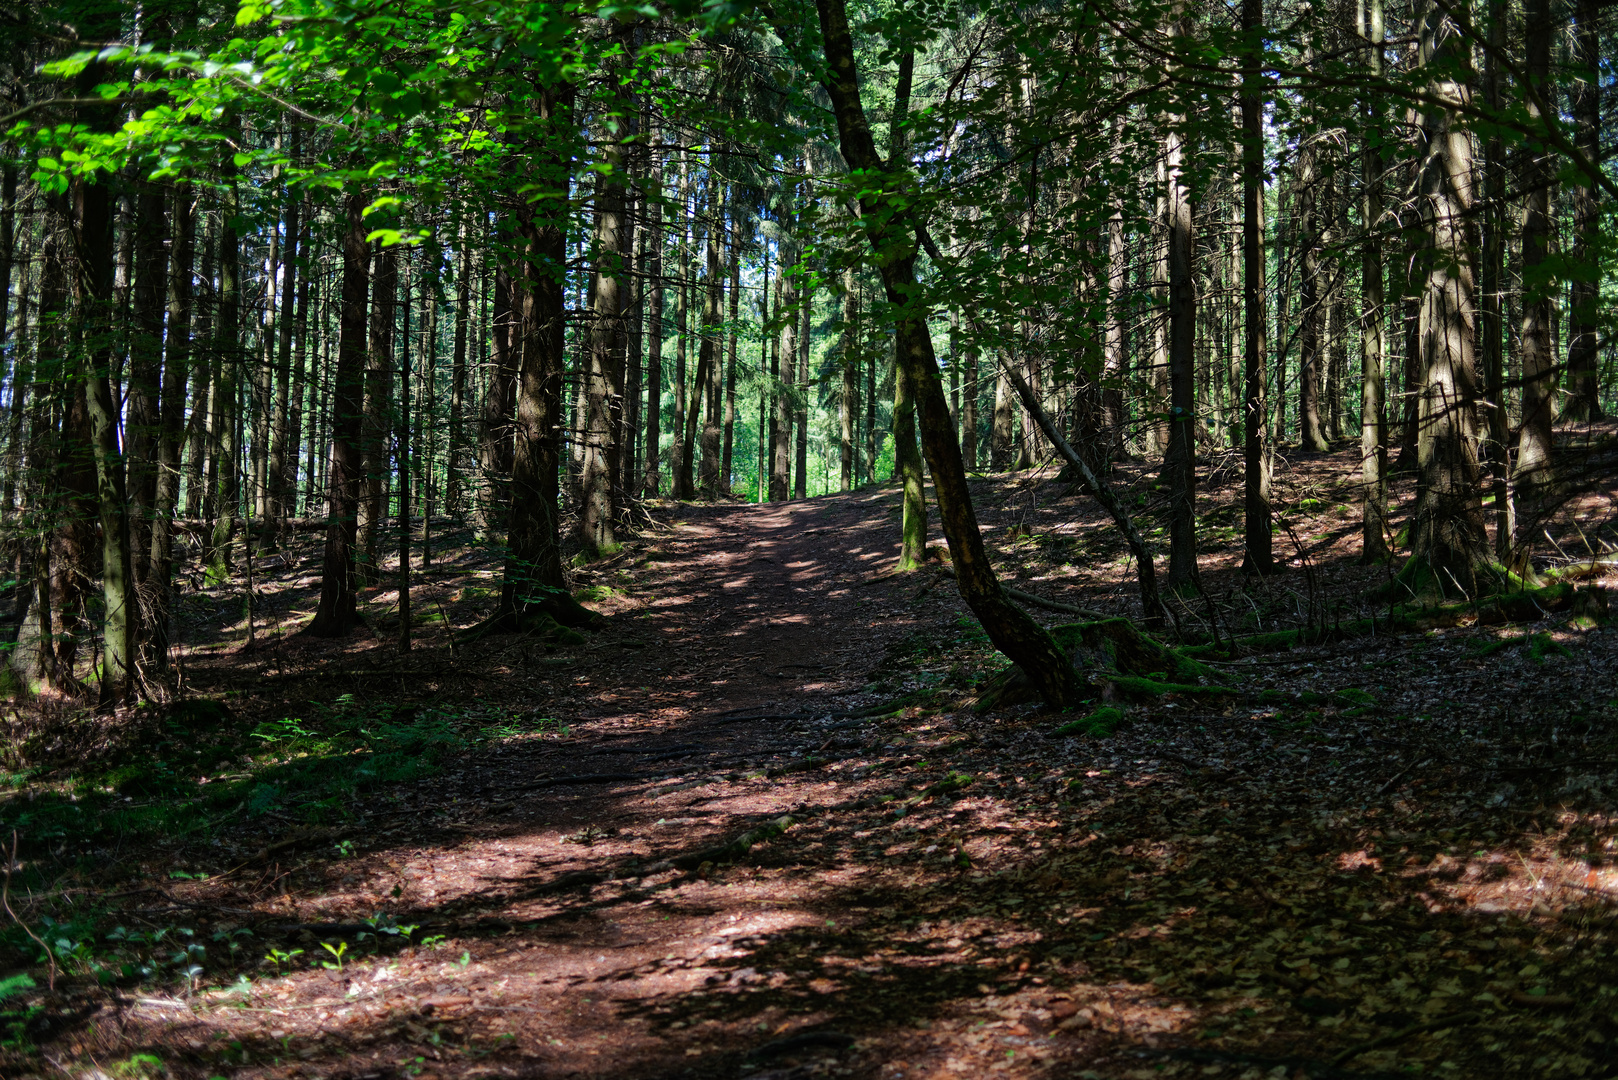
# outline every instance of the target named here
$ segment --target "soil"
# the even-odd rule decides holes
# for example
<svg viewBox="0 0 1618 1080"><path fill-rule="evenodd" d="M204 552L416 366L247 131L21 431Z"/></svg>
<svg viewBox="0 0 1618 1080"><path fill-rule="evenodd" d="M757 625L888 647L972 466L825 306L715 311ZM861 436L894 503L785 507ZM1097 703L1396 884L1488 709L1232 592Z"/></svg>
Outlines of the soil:
<svg viewBox="0 0 1618 1080"><path fill-rule="evenodd" d="M336 643L293 636L319 589L314 536L255 566L262 581L254 649L244 651L239 588L188 591L187 690L227 701L236 722L295 716L311 702L458 707L496 733L431 777L363 797L319 829L284 816L241 817L203 835L115 854L118 879L65 875L55 889L131 927L182 927L201 940L245 943L238 968L157 989L63 977L27 1052L12 1055L6 1075L249 1077L859 1078L1012 1077L1618 1076L1618 989L1612 957L1618 630L1585 620L1344 639L1227 663L1237 694L1122 703L1127 720L1112 737L1053 736L1064 721L1030 706L980 715L970 687L1000 665L942 572L895 575L897 491L876 487L783 505L661 506L622 553L577 575L610 625L571 648L515 635L456 645L441 622L423 626L409 655L392 640L388 586L365 594L373 631ZM1202 492L1204 600L1175 601L1182 631L1231 634L1356 618L1390 568L1358 565L1354 453L1291 462L1278 481L1290 570L1261 581L1240 574L1240 471L1216 459ZM1138 612L1125 551L1095 507L1046 473L975 483L986 535L1003 575L1028 593L1125 615ZM414 611L465 628L486 612L500 567L462 531L414 579ZM1554 524L1559 538L1611 528L1613 491L1596 486ZM1150 519L1151 475L1126 466L1117 476ZM380 912L412 934L361 937ZM14 897L25 921L50 905Z"/></svg>

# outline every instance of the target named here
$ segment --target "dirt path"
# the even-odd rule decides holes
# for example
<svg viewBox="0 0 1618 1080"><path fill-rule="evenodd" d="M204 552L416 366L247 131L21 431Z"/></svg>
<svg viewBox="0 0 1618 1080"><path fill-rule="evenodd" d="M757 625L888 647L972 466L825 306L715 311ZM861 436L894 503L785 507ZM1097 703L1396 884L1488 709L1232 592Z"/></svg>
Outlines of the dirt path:
<svg viewBox="0 0 1618 1080"><path fill-rule="evenodd" d="M1232 667L1249 688L1234 702L1165 701L1131 708L1131 724L1108 740L1052 738L1053 721L1028 709L990 718L957 709L874 718L857 715L909 691L960 686L991 658L949 583L934 573L882 579L896 548L891 490L773 506L682 507L666 532L591 575L614 624L582 647L549 653L532 641L499 638L457 657L433 639L404 662L383 641L336 646L298 641L194 673L204 690L257 671L266 702L309 694L311 678L374 701L471 703L513 716L513 728L430 780L363 801L348 827L231 876L149 890L215 942L248 927L248 948L305 955L258 967L251 982L178 1000L121 994L89 1005L48 1045L69 1061L155 1053L175 1077L879 1078L1403 1075L1411 1063L1452 1076L1605 1075L1618 1034L1602 956L1610 957L1611 834L1601 783L1556 798L1594 749L1588 722L1578 743L1526 751L1526 721L1476 706L1395 711L1399 693L1453 678L1485 630L1329 645ZM1558 634L1576 685L1599 684L1618 668L1613 630ZM1092 529L1084 508L1043 496L989 521L1024 546L1029 526ZM1033 575L1038 589L1069 582L1119 594L1120 569L1106 556L1069 554L1073 577ZM471 596L490 571L452 563L431 576L446 598ZM1356 687L1390 702L1368 712L1303 696ZM1496 687L1543 674L1528 655L1492 662ZM414 929L410 946L362 937L376 914Z"/></svg>

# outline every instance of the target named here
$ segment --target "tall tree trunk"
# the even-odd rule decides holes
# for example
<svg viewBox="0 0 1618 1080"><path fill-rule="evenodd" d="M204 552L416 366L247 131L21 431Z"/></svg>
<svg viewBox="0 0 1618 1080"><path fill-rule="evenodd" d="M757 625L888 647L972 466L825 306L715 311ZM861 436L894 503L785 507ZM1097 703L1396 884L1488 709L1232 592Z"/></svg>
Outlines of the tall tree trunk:
<svg viewBox="0 0 1618 1080"><path fill-rule="evenodd" d="M467 347L470 317L473 256L467 220L468 210L463 207L458 226L456 281L456 305L451 364L451 390L448 420L448 441L446 467L445 505L447 513L459 521L465 514L463 462L463 430L467 389Z"/></svg>
<svg viewBox="0 0 1618 1080"><path fill-rule="evenodd" d="M1076 702L1083 688L1070 662L1047 632L1005 597L986 556L969 493L959 446L952 429L924 311L917 308L914 225L899 207L881 205L877 194L862 197L862 218L889 300L896 308L899 361L917 394L921 430L960 591L997 647L1022 668L1048 704L1058 708ZM843 155L851 168L876 175L890 172L876 151L860 96L854 48L843 0L816 0L828 73L825 84L836 116ZM915 183L907 167L893 172L894 188L907 190Z"/></svg>
<svg viewBox="0 0 1618 1080"><path fill-rule="evenodd" d="M284 546L292 540L291 519L299 510L299 459L304 436L304 403L308 372L308 317L313 269L308 257L311 228L307 217L300 216L303 222L298 244L305 264L300 267L295 313L293 319L293 357L284 453L284 471L279 481L282 495L281 542Z"/></svg>
<svg viewBox="0 0 1618 1080"><path fill-rule="evenodd" d="M1322 453L1329 450L1322 419L1320 396L1324 365L1324 328L1326 308L1322 294L1321 249L1321 224L1318 158L1321 150L1311 143L1300 150L1296 181L1296 218L1298 225L1297 257L1300 265L1300 355L1298 385L1298 409L1300 448L1308 453Z"/></svg>
<svg viewBox="0 0 1618 1080"><path fill-rule="evenodd" d="M240 243L238 228L239 203L233 176L221 193L217 254L219 275L218 298L213 336L218 374L212 392L211 424L215 456L213 465L215 507L209 560L211 573L220 581L226 580L233 569L233 545L241 498L240 483L239 397L242 366Z"/></svg>
<svg viewBox="0 0 1618 1080"><path fill-rule="evenodd" d="M564 164L560 150L573 113L574 89L566 85L546 88L536 98L541 120L552 128L536 167L537 182L552 185L551 197L536 203L535 217L525 223L526 310L515 428L515 444L508 553L500 606L492 622L504 628L519 629L530 616L545 613L568 625L580 625L591 617L567 595L558 539L559 470L561 466L560 428L564 413L562 386L566 357L565 335L567 230Z"/></svg>
<svg viewBox="0 0 1618 1080"><path fill-rule="evenodd" d="M137 187L135 225L136 273L131 292L133 325L130 340L130 372L125 424L129 466L128 483L133 584L137 588L148 578L152 522L156 500L161 368L163 341L163 313L169 254L166 235L165 190L157 185L145 181Z"/></svg>
<svg viewBox="0 0 1618 1080"><path fill-rule="evenodd" d="M1463 46L1436 4L1427 3L1418 24L1422 62L1435 68L1421 130L1424 146L1418 204L1427 237L1418 266L1424 280L1420 298L1419 335L1423 376L1418 399L1417 488L1411 564L1400 574L1412 591L1474 596L1479 594L1478 572L1488 558L1482 517L1474 412L1476 394L1474 285L1470 260L1476 242L1470 228L1473 165L1470 134L1455 122L1455 112L1469 101L1470 89L1452 77L1448 64Z"/></svg>
<svg viewBox="0 0 1618 1080"><path fill-rule="evenodd" d="M362 586L380 581L378 536L387 515L386 481L389 459L388 435L392 428L392 398L398 270L398 248L380 248L373 256L375 271L371 302L362 443L365 490L361 501L358 528L357 573Z"/></svg>
<svg viewBox="0 0 1618 1080"><path fill-rule="evenodd" d="M777 346L774 395L775 403L771 435L772 457L769 498L773 502L786 501L790 495L790 442L792 427L791 388L796 353L797 319L792 309L796 302L796 276L785 271L797 260L784 249L780 259L782 271L777 278L776 319L780 325Z"/></svg>
<svg viewBox="0 0 1618 1080"><path fill-rule="evenodd" d="M407 263L403 291L403 329L398 351L400 382L399 410L394 430L397 453L398 487L398 582L399 648L402 653L411 651L411 546L412 480L410 463L412 450L410 425L411 419L411 315L409 262Z"/></svg>
<svg viewBox="0 0 1618 1080"><path fill-rule="evenodd" d="M794 397L795 461L793 481L793 496L798 499L807 498L807 463L809 396L810 392L808 367L813 301L813 280L807 278L801 293L801 305L798 317L799 329L794 380ZM784 358L782 363L791 363Z"/></svg>
<svg viewBox="0 0 1618 1080"><path fill-rule="evenodd" d="M1241 88L1242 138L1243 359L1244 372L1242 408L1244 468L1244 571L1267 576L1273 568L1272 527L1270 493L1271 466L1267 419L1268 407L1266 378L1267 336L1264 192L1263 76L1260 66L1264 28L1263 0L1244 0L1241 14L1247 61Z"/></svg>
<svg viewBox="0 0 1618 1080"><path fill-rule="evenodd" d="M486 536L498 531L504 522L504 509L510 502L509 479L511 474L512 426L520 342L513 339L514 320L511 273L503 255L495 273L489 340L491 350L488 377L481 409L478 458L479 472L476 528L479 533Z"/></svg>
<svg viewBox="0 0 1618 1080"><path fill-rule="evenodd" d="M643 165L638 171L635 188L631 192L629 218L634 235L630 261L632 273L626 285L628 292L626 316L626 350L624 366L624 400L619 487L627 499L639 491L642 473L640 457L640 439L644 423L641 410L643 387L643 359L647 256L645 249L648 231L645 222L645 175ZM637 162L644 162L644 154L637 152L634 156Z"/></svg>
<svg viewBox="0 0 1618 1080"><path fill-rule="evenodd" d="M676 245L677 269L676 311L675 315L676 349L673 385L673 419L670 455L672 495L679 500L693 498L692 485L686 465L690 454L690 437L687 433L688 413L696 404L688 401L687 364L689 355L689 316L691 285L691 257L692 197L688 157L682 157L680 170L679 201L681 216L679 240ZM700 383L697 392L700 397Z"/></svg>
<svg viewBox="0 0 1618 1080"><path fill-rule="evenodd" d="M114 267L112 194L109 185L79 179L72 187L73 219L76 259L76 293L85 358L83 395L93 467L93 489L101 526L101 568L103 611L99 705L104 708L133 701L136 685L134 646L138 621L134 609L125 463L118 435L119 414L112 388L112 373L116 352L116 318L113 287Z"/></svg>
<svg viewBox="0 0 1618 1080"><path fill-rule="evenodd" d="M921 457L916 438L916 406L914 389L906 369L896 358L894 385L895 391L892 428L895 454L894 476L902 482L901 548L897 568L902 572L917 569L924 565L927 528L927 514Z"/></svg>
<svg viewBox="0 0 1618 1080"><path fill-rule="evenodd" d="M724 403L724 423L720 491L728 496L732 489L734 434L736 415L736 388L739 317L740 279L740 215L734 211L730 214L729 237L727 256L730 273L730 283L728 305Z"/></svg>
<svg viewBox="0 0 1618 1080"><path fill-rule="evenodd" d="M362 213L367 203L363 192L353 187L345 195L346 228L343 235L341 299L337 362L333 382L330 429L331 449L327 468L328 514L320 603L307 632L318 637L341 637L358 624L355 554L358 512L363 478L360 444L364 402L367 349L367 299L370 255Z"/></svg>
<svg viewBox="0 0 1618 1080"><path fill-rule="evenodd" d="M660 485L662 384L662 355L664 330L663 234L662 229L663 201L660 194L649 197L647 290L649 288L646 391L647 397L644 444L644 474L641 486L643 496L654 497L658 496ZM654 152L649 174L657 176L661 167ZM657 128L653 128L653 142L656 138Z"/></svg>
<svg viewBox="0 0 1618 1080"><path fill-rule="evenodd" d="M581 434L583 451L578 539L590 558L616 551L616 482L621 470L619 437L622 430L624 368L627 334L625 323L633 238L626 211L624 128L608 139L604 154L606 169L600 173L595 192L595 253L598 261L592 278L593 311L583 389L585 420ZM629 31L627 25L614 22L614 34L623 46Z"/></svg>
<svg viewBox="0 0 1618 1080"><path fill-rule="evenodd" d="M991 471L1000 472L1013 468L1015 445L1015 420L1014 397L1004 359L999 366L995 389L990 448ZM1004 357L1003 347L999 350Z"/></svg>
<svg viewBox="0 0 1618 1080"><path fill-rule="evenodd" d="M760 294L760 359L757 469L757 502L764 503L768 496L768 478L770 470L770 455L774 442L774 414L770 388L773 380L770 350L773 336L768 333L771 285L769 259L770 250L767 239L761 244L763 257Z"/></svg>
<svg viewBox="0 0 1618 1080"><path fill-rule="evenodd" d="M1507 191L1514 183L1505 171L1503 140L1491 132L1484 145L1478 313L1478 343L1484 390L1481 408L1486 434L1480 449L1489 475L1495 523L1495 556L1502 562L1508 560L1514 540L1516 513L1509 472L1510 420L1507 409L1504 368L1502 302L1505 251L1510 242L1507 221ZM1503 105L1499 54L1506 40L1509 6L1502 0L1491 0L1488 22L1489 47L1484 51L1484 90L1486 107L1497 112Z"/></svg>
<svg viewBox="0 0 1618 1080"><path fill-rule="evenodd" d="M840 491L848 492L855 484L855 446L859 408L858 395L860 366L858 353L859 333L858 323L859 311L854 269L849 266L843 274L844 300L841 367L842 371L842 383L839 404L840 438Z"/></svg>
<svg viewBox="0 0 1618 1080"><path fill-rule="evenodd" d="M978 407L981 390L980 386L978 345L975 338L967 342L964 349L963 394L960 416L963 462L968 471L979 469L979 422Z"/></svg>
<svg viewBox="0 0 1618 1080"><path fill-rule="evenodd" d="M292 357L294 336L297 290L300 275L301 199L289 192L285 214L284 271L279 291L280 303L277 312L278 334L274 396L267 466L265 537L272 538L282 535L292 488L287 481L289 436L292 429L291 412L297 407L293 391ZM294 161L300 157L301 126L293 120L290 153ZM295 464L297 449L292 443L291 455Z"/></svg>
<svg viewBox="0 0 1618 1080"><path fill-rule="evenodd" d="M1553 354L1552 327L1555 287L1544 272L1550 254L1551 204L1557 174L1550 147L1535 139L1525 143L1524 206L1520 237L1522 265L1521 369L1523 382L1522 413L1513 478L1518 500L1520 545L1539 531L1554 482L1552 430L1555 417L1556 373ZM1556 100L1550 77L1551 42L1554 29L1549 0L1525 0L1526 38L1525 97L1530 119L1542 123L1558 122L1541 114L1540 102Z"/></svg>
<svg viewBox="0 0 1618 1080"><path fill-rule="evenodd" d="M717 180L714 170L710 165L707 198L707 223L705 254L705 283L702 316L698 384L706 399L706 407L703 411L701 439L702 449L701 494L704 499L716 499L720 486L722 448L721 411L723 392L723 353L720 327L723 287L721 252L724 241L724 193Z"/></svg>
<svg viewBox="0 0 1618 1080"><path fill-rule="evenodd" d="M1592 180L1580 171L1573 190L1573 227L1572 260L1575 274L1571 285L1566 414L1571 421L1586 422L1601 419L1597 328L1600 300L1600 266L1596 257L1601 241L1599 200ZM1573 44L1575 75L1570 97L1575 145L1589 162L1600 161L1601 101L1600 0L1575 0Z"/></svg>
<svg viewBox="0 0 1618 1080"><path fill-rule="evenodd" d="M1193 265L1195 252L1191 195L1185 174L1189 167L1181 117L1173 117L1165 151L1168 212L1166 227L1169 255L1169 426L1164 475L1169 487L1171 548L1167 586L1181 591L1193 587L1197 576L1195 519L1196 447L1195 365L1196 295ZM1188 39L1192 28L1188 18L1180 18L1176 35Z"/></svg>
<svg viewBox="0 0 1618 1080"><path fill-rule="evenodd" d="M1384 209L1381 108L1380 90L1369 90L1360 103L1366 131L1361 144L1362 224L1366 232L1361 251L1361 342L1362 563L1381 563L1388 559L1388 441L1385 374L1385 291L1381 233ZM1360 31L1366 41L1369 72L1374 79L1382 77L1385 34L1383 0L1360 0Z"/></svg>
<svg viewBox="0 0 1618 1080"><path fill-rule="evenodd" d="M188 372L192 365L191 327L193 302L193 273L196 201L190 185L174 189L173 244L168 285L168 323L159 412L159 429L156 452L156 477L150 558L143 608L148 617L141 634L142 667L149 672L168 669L171 638L171 599L173 572L173 522L180 482L180 452L184 440L185 394Z"/></svg>

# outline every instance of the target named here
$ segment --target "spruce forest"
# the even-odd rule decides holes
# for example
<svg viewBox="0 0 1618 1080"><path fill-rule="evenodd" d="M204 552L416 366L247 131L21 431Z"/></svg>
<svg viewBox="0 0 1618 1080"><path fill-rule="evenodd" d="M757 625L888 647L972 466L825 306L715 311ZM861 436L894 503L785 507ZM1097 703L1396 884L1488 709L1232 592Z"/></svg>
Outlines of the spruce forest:
<svg viewBox="0 0 1618 1080"><path fill-rule="evenodd" d="M32 0L0 9L0 1071L19 1080L561 1080L1555 1078L1618 1077L1618 622L1618 136L1618 17L1610 0L459 0Z"/></svg>

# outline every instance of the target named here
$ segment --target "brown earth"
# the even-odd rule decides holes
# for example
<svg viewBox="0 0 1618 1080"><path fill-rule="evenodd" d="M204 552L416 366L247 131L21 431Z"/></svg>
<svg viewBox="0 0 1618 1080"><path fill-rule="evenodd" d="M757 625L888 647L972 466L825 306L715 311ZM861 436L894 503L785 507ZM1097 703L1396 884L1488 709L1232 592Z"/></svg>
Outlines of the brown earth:
<svg viewBox="0 0 1618 1080"><path fill-rule="evenodd" d="M888 576L896 549L896 492L877 488L785 505L665 506L622 555L579 574L612 624L577 647L504 636L454 648L441 625L424 627L409 656L385 639L393 592L366 594L376 635L333 644L290 636L312 609L318 553L307 543L285 564L266 559L257 648L241 652L240 598L226 589L189 593L188 689L228 700L237 718L293 717L311 701L411 709L454 703L478 723L507 725L438 775L360 800L327 828L267 814L160 847L116 853L131 889L65 876L58 889L132 927L184 927L200 940L244 942L243 961L161 989L100 989L67 971L28 1052L0 1058L5 1076L706 1078L1133 1077L1618 1076L1618 980L1612 954L1618 629L1561 621L1343 640L1229 663L1233 695L1136 702L1113 737L1053 736L1061 721L1028 707L986 717L969 709L969 687L997 662L942 573ZM1205 599L1178 604L1183 629L1246 632L1356 617L1389 568L1357 566L1352 454L1294 462L1279 482L1292 570L1262 582L1239 574L1239 475L1217 461L1202 494ZM1008 579L1051 599L1130 614L1134 576L1100 514L1047 475L978 483L986 533ZM415 611L470 626L498 575L487 554L456 535L415 587ZM1556 524L1558 539L1611 527L1615 491L1596 483ZM411 945L383 948L360 936L378 912L416 929ZM1151 500L1149 473L1121 470L1134 498ZM720 845L775 822L748 851ZM50 908L22 901L25 920Z"/></svg>

